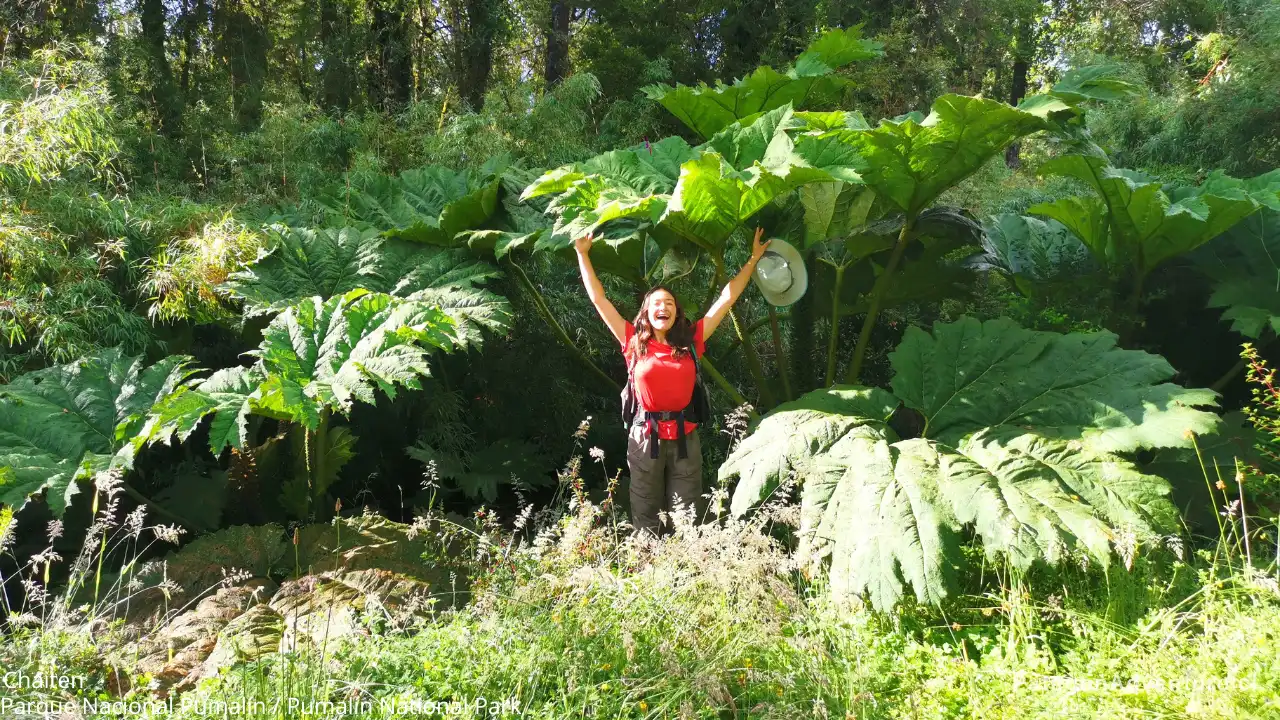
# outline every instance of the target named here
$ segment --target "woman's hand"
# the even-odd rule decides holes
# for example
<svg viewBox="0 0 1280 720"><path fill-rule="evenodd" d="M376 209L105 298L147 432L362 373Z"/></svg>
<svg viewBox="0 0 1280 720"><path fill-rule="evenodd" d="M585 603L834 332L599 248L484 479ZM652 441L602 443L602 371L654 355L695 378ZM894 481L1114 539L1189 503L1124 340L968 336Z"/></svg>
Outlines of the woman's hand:
<svg viewBox="0 0 1280 720"><path fill-rule="evenodd" d="M764 233L763 228L758 227L755 232L753 240L752 252L749 263L752 267L759 261L771 243L770 239L762 243L761 239Z"/></svg>
<svg viewBox="0 0 1280 720"><path fill-rule="evenodd" d="M703 319L703 335L704 341L712 334L746 287L754 270L756 265L769 246L771 241L760 242L764 232L762 228L757 228L753 239L751 257L738 273L724 288L717 299L711 306Z"/></svg>
<svg viewBox="0 0 1280 720"><path fill-rule="evenodd" d="M591 263L589 252L593 239L593 233L587 233L584 237L574 238L574 246L582 279L590 300L620 345L625 343L626 322L618 312L606 295L603 287Z"/></svg>

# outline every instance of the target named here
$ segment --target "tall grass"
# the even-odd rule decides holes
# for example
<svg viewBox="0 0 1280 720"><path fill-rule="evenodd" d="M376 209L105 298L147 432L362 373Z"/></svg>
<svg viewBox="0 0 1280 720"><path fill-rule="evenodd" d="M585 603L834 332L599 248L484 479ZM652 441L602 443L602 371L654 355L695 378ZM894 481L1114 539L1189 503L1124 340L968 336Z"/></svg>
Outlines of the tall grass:
<svg viewBox="0 0 1280 720"><path fill-rule="evenodd" d="M366 633L319 647L298 644L291 650L227 667L183 692L167 696L155 679L131 674L127 658L95 655L94 642L124 629L108 620L128 597L129 562L117 580L98 582L97 560L117 549L142 550L140 519L92 530L64 597L41 597L39 578L57 558L45 552L24 566L32 590L0 652L0 662L29 672L54 666L89 679L80 696L151 702L168 697L183 718L384 718L451 713L455 717L772 718L981 718L1280 717L1280 584L1243 544L1243 517L1226 513L1218 543L1177 557L1178 545L1128 558L1129 568L1105 569L1076 562L1019 575L994 566L965 586L976 589L941 608L905 606L890 615L873 614L854 599L835 599L793 559L777 530L796 516L784 497L746 521L716 515L724 491L712 491L709 515L697 522L688 508L673 513L674 533L660 541L634 537L614 502L617 474L604 494L591 497L581 480L583 462L607 463L601 452L578 452L563 469L557 504L536 512L530 506L506 524L484 511L469 525L425 517L418 527L468 536L473 554L470 601L399 626L380 622L376 607L365 613ZM15 696L29 700L67 698L67 691L24 689ZM114 496L108 480L100 489L99 517L111 517ZM80 608L68 600L90 597Z"/></svg>

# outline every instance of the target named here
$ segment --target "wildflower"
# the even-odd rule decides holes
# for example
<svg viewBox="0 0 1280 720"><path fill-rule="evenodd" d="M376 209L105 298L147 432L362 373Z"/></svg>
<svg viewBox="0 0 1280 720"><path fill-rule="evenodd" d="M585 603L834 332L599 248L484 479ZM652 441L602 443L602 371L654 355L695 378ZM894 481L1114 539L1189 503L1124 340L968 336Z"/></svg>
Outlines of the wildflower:
<svg viewBox="0 0 1280 720"><path fill-rule="evenodd" d="M748 658L744 660L744 666L749 669L753 667L752 660Z"/></svg>
<svg viewBox="0 0 1280 720"><path fill-rule="evenodd" d="M605 663L599 668L603 671L610 671L613 667L611 663Z"/></svg>
<svg viewBox="0 0 1280 720"><path fill-rule="evenodd" d="M958 631L962 628L961 624L957 622L953 622L951 625L951 629L954 631Z"/></svg>
<svg viewBox="0 0 1280 720"><path fill-rule="evenodd" d="M1226 486L1224 482L1220 479L1215 483L1215 487L1220 490L1225 490Z"/></svg>
<svg viewBox="0 0 1280 720"><path fill-rule="evenodd" d="M643 712L647 711L649 706L646 701L641 700L638 704L638 708Z"/></svg>
<svg viewBox="0 0 1280 720"><path fill-rule="evenodd" d="M605 692L609 691L610 687L610 684L606 682L607 683L603 683L600 687L601 691L605 691Z"/></svg>
<svg viewBox="0 0 1280 720"><path fill-rule="evenodd" d="M603 461L605 454L602 448L597 447L593 447L589 449L589 455L595 460L599 461Z"/></svg>

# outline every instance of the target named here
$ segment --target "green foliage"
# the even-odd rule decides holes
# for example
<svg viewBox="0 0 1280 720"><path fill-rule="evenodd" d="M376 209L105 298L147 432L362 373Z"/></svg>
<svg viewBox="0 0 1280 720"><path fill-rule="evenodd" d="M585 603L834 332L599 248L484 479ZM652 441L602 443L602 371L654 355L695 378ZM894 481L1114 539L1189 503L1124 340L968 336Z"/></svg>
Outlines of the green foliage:
<svg viewBox="0 0 1280 720"><path fill-rule="evenodd" d="M199 232L173 239L149 260L146 278L140 283L139 290L150 296L149 318L160 321L191 320L195 322L211 324L230 321L234 315L227 305L222 286L235 271L252 261L263 243L262 235L253 231L227 213L216 221L205 223Z"/></svg>
<svg viewBox="0 0 1280 720"><path fill-rule="evenodd" d="M71 363L29 373L0 388L0 467L6 471L0 478L0 502L19 509L34 494L47 490L46 501L55 515L61 517L78 491L77 482L113 470L127 470L132 467L135 445L144 432L147 415L186 388L184 381L191 374L186 357L170 357L151 365L117 350L106 350Z"/></svg>
<svg viewBox="0 0 1280 720"><path fill-rule="evenodd" d="M562 250L571 247L573 238L601 228L602 232L591 252L593 261L599 256L601 269L643 285L647 237L655 241L660 255L682 241L713 254L721 254L728 239L741 225L775 199L806 183L838 180L857 181L857 174L850 172L851 152L826 139L815 138L802 143L793 140L787 131L794 127L794 113L788 105L728 126L704 145L692 149L681 138L668 138L657 143L609 153L582 163L550 171L527 188L522 197L526 199L556 195L546 210L558 218L553 232L537 241L539 249Z"/></svg>
<svg viewBox="0 0 1280 720"><path fill-rule="evenodd" d="M56 181L68 174L102 175L109 172L120 150L115 136L116 118L111 98L94 58L56 48L43 48L24 60L6 62L0 68L0 167L0 183L16 185Z"/></svg>
<svg viewBox="0 0 1280 720"><path fill-rule="evenodd" d="M1198 408L1214 405L1214 394L1167 384L1174 370L1160 357L1116 348L1114 336L1107 333L1062 335L1024 330L1007 320L965 320L935 326L932 334L912 328L892 356L893 394L874 388L840 386L812 392L769 413L720 468L721 480L740 478L732 501L735 514L745 513L794 475L803 483L801 516L802 552L831 556L831 583L838 592L867 593L879 609L896 605L908 583L920 602L937 602L951 590L951 568L958 556L960 532L971 527L991 557L1000 556L1022 569L1041 559L1055 564L1067 550L1079 549L1106 565L1114 536L1123 529L1148 538L1171 529L1175 516L1164 480L1144 474L1121 454L1139 449L1186 446L1191 433L1211 432L1218 418ZM900 435L894 412L918 418L919 437Z"/></svg>
<svg viewBox="0 0 1280 720"><path fill-rule="evenodd" d="M247 268L230 276L225 286L231 293L245 301L244 312L247 317L276 314L303 298L314 296L329 298L362 288L377 292L388 290L380 272L382 240L377 231L345 227L312 229L286 228L272 236L273 246Z"/></svg>
<svg viewBox="0 0 1280 720"><path fill-rule="evenodd" d="M1280 333L1280 213L1269 209L1255 213L1194 254L1193 260L1214 282L1214 291L1209 300L1209 307L1223 308L1223 319L1231 322L1232 329L1250 338L1260 339L1269 328L1272 333Z"/></svg>
<svg viewBox="0 0 1280 720"><path fill-rule="evenodd" d="M210 449L216 454L228 445L239 450L247 446L247 416L252 413L298 424L315 431L330 412L348 413L354 400L376 405L376 389L394 398L397 386L420 388L418 377L430 374L428 355L431 349L450 349L454 345L452 322L438 309L415 301L359 290L329 298L313 297L295 304L271 321L258 348L250 353L257 361L252 367L223 370L173 396L152 414L146 439L152 442L175 434L184 441L207 414L215 414L210 437Z"/></svg>
<svg viewBox="0 0 1280 720"><path fill-rule="evenodd" d="M453 247L455 236L463 231L482 227L496 211L501 181L489 167L477 173L432 166L402 172L398 177L379 175L350 177L347 186L316 198L316 202L330 216L341 219L342 224L354 224L378 229L388 237L443 247Z"/></svg>
<svg viewBox="0 0 1280 720"><path fill-rule="evenodd" d="M347 227L311 229L286 228L273 235L275 245L248 268L231 276L227 288L245 301L245 316L275 315L306 297L332 298L359 289L405 297L440 308L455 322L457 343L464 348L479 347L483 340L482 331L502 332L510 325L511 313L508 300L481 286L501 273L491 265L469 259L467 252L424 245L378 234L376 230Z"/></svg>
<svg viewBox="0 0 1280 720"><path fill-rule="evenodd" d="M702 83L695 87L659 84L642 88L645 95L659 103L699 136L708 139L730 125L744 121L755 115L791 105L797 109L813 105L827 105L838 102L848 81L832 73L836 70L856 61L878 57L883 54L882 43L862 38L860 25L844 29L832 29L815 39L785 74L766 65L729 85L719 83L714 87Z"/></svg>
<svg viewBox="0 0 1280 720"><path fill-rule="evenodd" d="M1102 264L1143 278L1159 264L1203 245L1262 207L1280 208L1280 172L1242 181L1215 171L1201 186L1163 188L1160 183L1138 172L1111 167L1105 158L1066 155L1043 164L1041 172L1073 177L1089 186L1097 196L1074 197L1032 207L1028 212L1053 218L1070 228Z"/></svg>
<svg viewBox="0 0 1280 720"><path fill-rule="evenodd" d="M955 95L946 95L936 100L928 117L912 114L892 120L882 120L877 128L865 130L835 130L835 137L855 149L858 160L854 167L866 184L908 216L913 217L934 202L941 193L975 172L991 158L1017 139L1048 127L1043 117L995 101Z"/></svg>
<svg viewBox="0 0 1280 720"><path fill-rule="evenodd" d="M454 453L438 450L424 441L406 449L407 455L428 466L427 473L451 483L471 500L492 503L496 501L500 487L513 487L519 489L548 486L551 482L550 477L552 466L545 454L537 445L522 440L502 439L468 455L465 459Z"/></svg>
<svg viewBox="0 0 1280 720"><path fill-rule="evenodd" d="M989 216L983 227L983 247L986 253L968 260L972 265L981 269L994 269L1011 276L1021 289L1026 287L1028 281L1045 281L1061 277L1084 265L1088 258L1088 250L1068 228L1055 220L1045 220L1009 213Z"/></svg>

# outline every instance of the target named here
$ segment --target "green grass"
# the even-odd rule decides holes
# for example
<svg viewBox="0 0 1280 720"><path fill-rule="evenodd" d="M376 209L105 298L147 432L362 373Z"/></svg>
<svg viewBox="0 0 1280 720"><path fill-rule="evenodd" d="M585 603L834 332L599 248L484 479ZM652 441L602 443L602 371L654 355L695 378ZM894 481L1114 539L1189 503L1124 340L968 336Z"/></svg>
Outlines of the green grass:
<svg viewBox="0 0 1280 720"><path fill-rule="evenodd" d="M1202 552L1185 560L1141 555L1131 571L1064 566L1017 579L988 568L983 577L987 593L957 597L943 608L905 607L890 616L876 615L854 603L834 601L764 533L761 523L680 524L678 534L655 546L626 541L601 509L579 497L575 510L533 540L497 535L488 560L478 563L471 603L394 629L368 611L368 634L320 649L280 654L225 668L168 701L183 718L373 718L451 716L662 718L1267 718L1280 717L1280 588L1274 575L1243 567L1233 554ZM160 702L147 676L129 676L129 658L96 651L105 630L62 632L49 626L18 632L0 646L3 666L85 678L85 688L72 692L9 688L12 702L73 697L113 699L119 703ZM99 717L130 711L129 704L115 704Z"/></svg>

